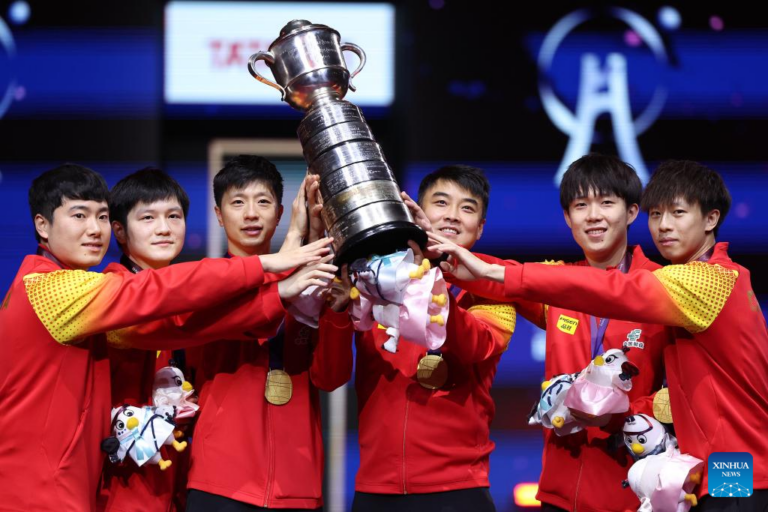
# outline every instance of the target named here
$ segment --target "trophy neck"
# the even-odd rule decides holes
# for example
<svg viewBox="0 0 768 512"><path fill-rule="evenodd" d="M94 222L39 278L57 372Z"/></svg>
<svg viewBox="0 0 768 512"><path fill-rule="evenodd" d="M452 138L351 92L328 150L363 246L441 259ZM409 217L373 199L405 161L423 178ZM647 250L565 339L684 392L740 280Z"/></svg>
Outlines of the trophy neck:
<svg viewBox="0 0 768 512"><path fill-rule="evenodd" d="M337 91L331 88L323 88L316 91L307 99L312 108L322 107L322 106L336 102L341 101L341 97Z"/></svg>

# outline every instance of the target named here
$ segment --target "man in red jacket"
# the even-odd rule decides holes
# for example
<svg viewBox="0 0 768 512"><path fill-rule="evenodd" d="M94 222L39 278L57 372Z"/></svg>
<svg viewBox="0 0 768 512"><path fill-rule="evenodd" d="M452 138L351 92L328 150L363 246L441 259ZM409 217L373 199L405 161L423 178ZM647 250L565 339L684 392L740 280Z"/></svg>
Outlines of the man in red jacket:
<svg viewBox="0 0 768 512"><path fill-rule="evenodd" d="M664 352L669 389L671 410L680 450L705 461L707 465L698 493L701 510L765 510L768 506L768 439L764 434L764 425L768 424L768 329L751 285L749 271L731 260L727 253L728 243L716 243L717 232L728 212L731 202L730 194L718 173L696 162L668 160L656 170L643 196L642 205L649 214L649 228L658 249L673 264L653 271L643 270L632 273L600 272L587 268L560 267L546 270L535 264L489 265L451 242L439 244L436 248L457 256L462 265L454 269L465 278L487 278L504 285L506 297L533 300L627 321L659 323L673 327L675 343L667 347ZM708 485L709 455L716 452L747 452L753 455L753 492L751 497L714 498Z"/></svg>
<svg viewBox="0 0 768 512"><path fill-rule="evenodd" d="M353 511L435 511L442 510L482 512L496 510L488 489L489 455L495 446L488 434L495 410L490 390L501 354L506 351L515 325L515 309L509 305L482 301L454 287L450 291L446 341L440 350L428 352L419 346L402 340L394 354L382 349L389 336L379 327L356 335L356 361L355 384L358 400L360 467L356 479ZM488 204L490 186L482 171L474 167L455 165L436 170L421 181L419 200L425 213L420 220L466 247L471 247L482 236ZM347 380L352 376L352 345L337 347L337 358ZM436 366L433 372L426 371L429 366Z"/></svg>
<svg viewBox="0 0 768 512"><path fill-rule="evenodd" d="M137 273L150 268L157 269L167 267L181 252L184 242L189 201L185 191L174 179L159 169L146 168L121 179L110 193L110 211L114 233L123 254L119 263L109 264L104 272ZM285 314L282 302L290 300L308 285L307 280L318 276L311 266L300 269L284 281L266 283L256 291L216 307L164 321L167 327L147 325L135 326L112 333L123 341L133 338L154 339L176 339L181 344L196 344L226 336L236 340L244 330L270 336L275 334ZM119 466L106 464L103 484L109 493L104 510L119 511L164 512L170 510L184 510L186 499L186 478L189 460L188 451L178 454L171 449L169 456L174 465L164 471L159 471L157 466L147 465L140 468L129 461ZM113 407L127 404L140 406L153 404L151 394L156 371L169 364L171 357L190 379L184 349L160 352L110 347L109 354L111 368ZM318 270L336 271L334 266L322 264ZM141 333L151 329L153 333L144 337Z"/></svg>
<svg viewBox="0 0 768 512"><path fill-rule="evenodd" d="M648 259L638 246L628 247L628 229L637 217L642 185L634 170L616 157L592 154L578 159L570 165L560 185L560 202L566 222L571 229L574 240L584 252L585 259L572 265L603 269L618 268L622 272L632 272L642 269L655 269L659 266ZM630 414L641 412L652 414L652 394L661 387L663 378L662 351L669 337L664 327L655 324L619 321L607 318L597 318L569 309L520 300L514 303L518 312L546 332L545 379L581 371L597 356L610 349L628 349L627 358L640 368L640 374L632 379ZM544 450L537 499L541 501L543 510L622 510L639 508L639 501L631 489L621 487L632 461L626 450L617 447L615 435L620 435L624 414L591 419L582 417L583 430L560 437L554 430L544 429ZM487 281L453 281L473 294L505 301L503 290ZM550 262L551 267L564 264Z"/></svg>
<svg viewBox="0 0 768 512"><path fill-rule="evenodd" d="M36 178L29 191L29 204L39 246L38 254L26 257L0 307L0 410L0 482L0 510L94 510L103 457L98 447L109 431L110 383L105 333L140 323L215 305L264 284L265 271L280 272L319 258L322 251L307 250L257 258L206 260L138 274L101 274L86 271L101 262L110 239L106 184L101 176L90 169L67 163ZM159 344L145 348L172 348Z"/></svg>
<svg viewBox="0 0 768 512"><path fill-rule="evenodd" d="M352 328L347 313L337 314L329 309L322 314L318 331L301 324L287 313L283 325L276 335L268 339L255 335L239 344L221 340L187 352L197 368L195 387L199 394L201 407L192 445L187 511L229 511L270 509L291 510L314 510L322 506L323 449L318 388L339 386L334 354L336 339L351 338ZM283 179L273 164L262 157L242 155L226 164L214 179L215 211L227 237L229 256L266 255L282 213ZM304 204L304 195L294 202L293 216L301 216L301 230L290 230L288 244L298 245L310 222ZM318 185L313 182L307 191L312 208ZM315 227L320 217L312 217ZM291 390L280 395L279 390Z"/></svg>

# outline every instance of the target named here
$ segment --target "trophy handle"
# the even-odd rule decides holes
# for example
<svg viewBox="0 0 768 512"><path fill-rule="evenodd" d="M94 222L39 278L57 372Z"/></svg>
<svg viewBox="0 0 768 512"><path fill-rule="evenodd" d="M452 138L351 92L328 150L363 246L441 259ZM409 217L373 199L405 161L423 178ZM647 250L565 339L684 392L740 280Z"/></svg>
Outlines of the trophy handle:
<svg viewBox="0 0 768 512"><path fill-rule="evenodd" d="M340 46L341 51L350 51L356 54L360 61L357 68L354 72L351 73L350 78L349 88L354 92L356 90L355 86L351 83L351 81L363 68L366 62L366 57L365 53L362 48L354 44L350 43L345 43Z"/></svg>
<svg viewBox="0 0 768 512"><path fill-rule="evenodd" d="M281 86L265 78L257 71L256 66L257 61L262 60L266 63L272 65L274 64L274 56L271 52L265 51L260 51L250 56L248 64L248 69L250 73L254 78L263 83L280 91L281 93L281 100L284 100L285 96L285 89Z"/></svg>

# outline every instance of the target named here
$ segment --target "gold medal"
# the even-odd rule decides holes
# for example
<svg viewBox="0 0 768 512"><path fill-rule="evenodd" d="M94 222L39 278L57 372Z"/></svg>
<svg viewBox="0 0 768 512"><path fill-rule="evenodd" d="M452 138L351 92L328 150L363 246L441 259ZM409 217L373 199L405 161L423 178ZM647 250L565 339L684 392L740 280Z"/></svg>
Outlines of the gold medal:
<svg viewBox="0 0 768 512"><path fill-rule="evenodd" d="M655 394L653 401L653 414L657 420L663 423L669 424L673 423L672 411L670 404L668 388L662 388Z"/></svg>
<svg viewBox="0 0 768 512"><path fill-rule="evenodd" d="M274 405L283 405L289 402L292 396L292 383L290 375L280 369L273 369L268 372L266 382L265 393L265 397L268 402Z"/></svg>
<svg viewBox="0 0 768 512"><path fill-rule="evenodd" d="M447 364L444 360L441 355L427 354L418 362L416 377L421 386L427 389L434 390L441 388L446 383L448 376L448 369Z"/></svg>

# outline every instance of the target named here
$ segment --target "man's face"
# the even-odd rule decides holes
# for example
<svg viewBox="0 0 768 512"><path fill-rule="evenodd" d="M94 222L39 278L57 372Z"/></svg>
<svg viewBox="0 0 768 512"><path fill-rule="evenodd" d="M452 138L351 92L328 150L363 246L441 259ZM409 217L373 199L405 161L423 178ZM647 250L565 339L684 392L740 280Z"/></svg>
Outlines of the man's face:
<svg viewBox="0 0 768 512"><path fill-rule="evenodd" d="M157 201L150 204L139 203L127 214L127 226L122 226L117 222L112 222L116 237L129 257L143 268L162 268L168 265L182 250L185 238L186 226L183 210L176 198Z"/></svg>
<svg viewBox="0 0 768 512"><path fill-rule="evenodd" d="M426 191L420 205L432 225L432 229L459 245L469 249L479 240L482 234L485 222L482 216L483 207L482 200L454 182L447 180L439 180Z"/></svg>
<svg viewBox="0 0 768 512"><path fill-rule="evenodd" d="M614 195L599 195L591 191L587 197L579 197L573 200L564 214L565 220L572 232L573 238L582 249L589 260L593 262L603 262L614 259L619 252L624 253L627 243L627 233L628 227L636 218L638 211L638 205L632 204L628 208L624 200Z"/></svg>
<svg viewBox="0 0 768 512"><path fill-rule="evenodd" d="M55 209L53 213L53 223L49 221L39 214L34 218L37 231L43 240L43 245L47 246L51 253L65 265L73 269L86 270L91 267L100 264L108 248L110 239L110 226L107 203L94 201L64 198L61 206Z"/></svg>
<svg viewBox="0 0 768 512"><path fill-rule="evenodd" d="M221 207L214 207L220 226L224 227L228 241L229 250L233 255L242 256L269 253L270 243L283 211L283 206L279 205L272 189L263 182L254 182L241 189L230 188L223 195L221 202Z"/></svg>
<svg viewBox="0 0 768 512"><path fill-rule="evenodd" d="M678 199L671 205L654 207L649 209L649 228L655 244L664 258L675 264L681 264L686 263L699 254L709 244L714 241L712 230L716 227L720 214L719 210L713 210L706 215L702 213L699 204L689 204L683 199Z"/></svg>

